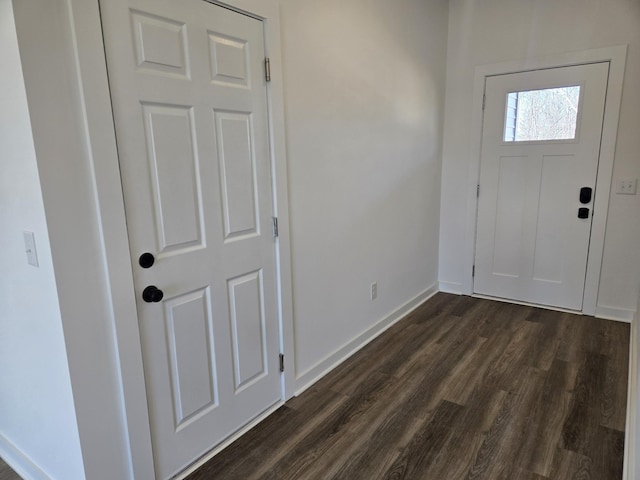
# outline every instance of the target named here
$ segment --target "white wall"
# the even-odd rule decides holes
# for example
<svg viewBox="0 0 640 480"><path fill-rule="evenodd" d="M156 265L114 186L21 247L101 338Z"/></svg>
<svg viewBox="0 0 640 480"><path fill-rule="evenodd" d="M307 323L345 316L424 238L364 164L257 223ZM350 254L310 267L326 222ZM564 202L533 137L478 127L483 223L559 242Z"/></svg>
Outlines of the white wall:
<svg viewBox="0 0 640 480"><path fill-rule="evenodd" d="M0 272L0 393L0 454L21 473L26 476L45 474L51 478L68 479L84 478L82 460L51 255L20 60L11 0L0 0L0 119ZM39 264L38 268L27 265L22 234L24 229L35 233Z"/></svg>
<svg viewBox="0 0 640 480"><path fill-rule="evenodd" d="M340 358L332 354L363 334L381 320L437 283L441 140L447 35L447 1L383 0L281 0L285 108L291 229L296 362L297 379L313 379L323 368L322 360ZM378 299L370 301L370 283L378 282Z"/></svg>
<svg viewBox="0 0 640 480"><path fill-rule="evenodd" d="M614 181L620 177L640 177L640 59L640 2L632 0L558 0L551 2L544 0L521 1L503 0L451 0L450 6L442 184L442 196L440 242L440 281L454 288L463 284L471 266L465 265L463 251L473 233L466 228L466 219L476 213L468 211L468 185L474 180L469 178L469 162L477 162L477 154L471 151L471 119L474 70L476 66L625 44L629 44L613 175ZM630 196L611 194L598 302L598 307L627 319L635 309L640 278L640 196Z"/></svg>

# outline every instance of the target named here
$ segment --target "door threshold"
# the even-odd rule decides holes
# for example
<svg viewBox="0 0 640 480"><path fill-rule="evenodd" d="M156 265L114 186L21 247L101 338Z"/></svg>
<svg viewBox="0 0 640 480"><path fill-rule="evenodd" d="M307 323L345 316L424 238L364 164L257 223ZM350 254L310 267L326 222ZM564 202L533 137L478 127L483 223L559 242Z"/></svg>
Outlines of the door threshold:
<svg viewBox="0 0 640 480"><path fill-rule="evenodd" d="M560 307L532 303L510 299L498 297L475 293L473 293L470 297L484 299L514 304L555 311L579 315L584 315L582 311L568 309Z"/></svg>

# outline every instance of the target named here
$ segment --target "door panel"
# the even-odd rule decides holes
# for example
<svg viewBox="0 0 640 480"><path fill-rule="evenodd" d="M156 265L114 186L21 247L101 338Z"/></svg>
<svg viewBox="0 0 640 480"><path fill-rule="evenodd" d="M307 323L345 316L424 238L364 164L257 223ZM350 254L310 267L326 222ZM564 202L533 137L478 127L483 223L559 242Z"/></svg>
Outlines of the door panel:
<svg viewBox="0 0 640 480"><path fill-rule="evenodd" d="M255 182L255 171L256 161L251 140L254 136L250 114L233 112L215 112L216 135L218 140L219 150L218 154L220 165L225 233L225 239L230 239L238 236L257 233L257 204L259 200Z"/></svg>
<svg viewBox="0 0 640 480"><path fill-rule="evenodd" d="M545 305L581 310L591 227L591 211L588 219L577 218L578 207L593 207L593 198L587 206L579 203L579 194L582 187L595 188L609 63L600 63L488 77L486 81L486 103L483 126L474 287L475 293ZM579 90L579 104L575 100ZM560 120L570 124L557 124ZM519 114L529 118L518 118Z"/></svg>
<svg viewBox="0 0 640 480"><path fill-rule="evenodd" d="M192 142L195 138L193 128L193 109L180 106L164 105L151 105L142 103L144 131L147 142L147 150L149 158L149 170L153 200L153 210L156 216L157 242L161 253L202 245L201 224L202 220L201 187L196 174L198 167L195 155L197 148Z"/></svg>
<svg viewBox="0 0 640 480"><path fill-rule="evenodd" d="M215 83L240 86L250 88L249 82L250 78L247 74L249 61L247 46L246 41L239 39L209 32L211 71L211 78Z"/></svg>
<svg viewBox="0 0 640 480"><path fill-rule="evenodd" d="M168 345L172 396L175 412L176 429L180 429L192 416L206 409L217 406L218 388L211 364L211 354L215 351L212 347L211 336L213 328L209 289L204 289L175 297L165 301L166 332Z"/></svg>
<svg viewBox="0 0 640 480"><path fill-rule="evenodd" d="M235 391L245 388L249 384L261 378L267 372L266 363L266 350L264 330L264 322L263 289L261 272L257 271L228 281L228 289L231 312L232 340L235 380Z"/></svg>
<svg viewBox="0 0 640 480"><path fill-rule="evenodd" d="M518 247L521 243L522 229L513 229L512 225L525 215L525 199L526 157L501 157L498 176L498 195L496 229L494 244L493 269L494 274L506 276L517 277L519 270L519 260L520 256Z"/></svg>
<svg viewBox="0 0 640 480"><path fill-rule="evenodd" d="M186 37L186 24L157 16L149 13L132 11L131 16L136 62L138 69L156 73L172 75L188 79Z"/></svg>
<svg viewBox="0 0 640 480"><path fill-rule="evenodd" d="M554 156L545 155L542 159L542 166L538 214L534 251L533 268L533 279L537 281L561 283L565 277L564 263L560 257L564 249L556 248L564 242L564 224L563 219L570 218L575 214L575 193L565 188L566 179L571 177L575 159L574 155Z"/></svg>
<svg viewBox="0 0 640 480"><path fill-rule="evenodd" d="M150 0L103 0L101 8L134 275L156 472L158 478L169 478L281 399L275 263L275 241L271 234L272 200L269 155L263 31L262 22L201 0L166 1ZM143 302L141 292L151 284L164 292L162 301ZM138 257L144 252L152 252L157 261L149 268L138 267Z"/></svg>

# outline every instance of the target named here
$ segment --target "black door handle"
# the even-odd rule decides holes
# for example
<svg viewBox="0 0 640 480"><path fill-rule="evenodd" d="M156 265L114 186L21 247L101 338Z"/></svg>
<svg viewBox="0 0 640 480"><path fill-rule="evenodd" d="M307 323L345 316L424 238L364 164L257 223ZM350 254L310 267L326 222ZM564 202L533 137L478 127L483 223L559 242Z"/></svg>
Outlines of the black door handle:
<svg viewBox="0 0 640 480"><path fill-rule="evenodd" d="M155 303L160 302L163 298L163 292L155 286L151 285L152 286L148 286L143 290L142 295L143 300L148 303Z"/></svg>
<svg viewBox="0 0 640 480"><path fill-rule="evenodd" d="M154 255L148 252L144 252L139 258L139 265L143 268L149 268L154 264L155 260L155 259Z"/></svg>
<svg viewBox="0 0 640 480"><path fill-rule="evenodd" d="M578 218L582 219L586 219L589 218L589 209L584 207L578 209Z"/></svg>
<svg viewBox="0 0 640 480"><path fill-rule="evenodd" d="M580 189L580 193L579 200L580 198L580 203L585 204L587 204L591 202L592 196L592 188L590 187L583 187Z"/></svg>

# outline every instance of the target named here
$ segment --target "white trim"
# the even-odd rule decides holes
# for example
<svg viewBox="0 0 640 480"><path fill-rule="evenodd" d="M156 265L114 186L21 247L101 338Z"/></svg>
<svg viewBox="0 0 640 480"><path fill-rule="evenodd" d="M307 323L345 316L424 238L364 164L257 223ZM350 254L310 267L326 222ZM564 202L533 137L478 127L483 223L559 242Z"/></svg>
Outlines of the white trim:
<svg viewBox="0 0 640 480"><path fill-rule="evenodd" d="M470 143L468 181L466 234L464 258L463 286L462 293L470 296L473 292L473 283L472 270L475 254L477 208L478 202L476 188L479 180L483 114L482 105L486 76L497 75L549 68L610 61L609 80L607 90L597 183L593 222L588 260L582 313L593 316L596 312L596 307L605 234L618 124L626 59L627 45L622 45L597 49L565 53L547 57L531 58L508 62L479 66L475 68L472 107L472 138Z"/></svg>
<svg viewBox="0 0 640 480"><path fill-rule="evenodd" d="M635 312L631 310L617 308L617 307L602 306L598 305L593 315L598 318L622 322L627 323L632 323L634 318Z"/></svg>
<svg viewBox="0 0 640 480"><path fill-rule="evenodd" d="M439 291L445 293L460 295L464 294L464 284L456 282L452 282L440 281L439 284Z"/></svg>
<svg viewBox="0 0 640 480"><path fill-rule="evenodd" d="M128 439L127 450L130 454L132 478L151 478L154 474L149 419L142 361L140 335L134 294L133 279L117 150L100 17L97 1L70 0L73 15L74 43L79 73L80 95L83 101L83 117L88 147L89 163L92 170L99 220L101 245L109 289L106 293L110 301L112 323L115 331L117 357L122 391L122 400Z"/></svg>
<svg viewBox="0 0 640 480"><path fill-rule="evenodd" d="M387 316L382 319L370 328L350 341L342 347L336 350L297 377L296 382L295 395L299 395L323 377L380 335L396 323L404 318L410 313L432 297L438 292L437 285L434 284Z"/></svg>
<svg viewBox="0 0 640 480"><path fill-rule="evenodd" d="M596 314L596 310L605 237L608 210L616 144L623 83L627 51L627 45L607 49L600 54L610 60L609 80L607 92L597 179L595 200L593 209L594 213L588 259L583 305L583 312L592 315Z"/></svg>
<svg viewBox="0 0 640 480"><path fill-rule="evenodd" d="M0 456L4 462L10 466L17 474L25 480L51 480L51 478L41 469L26 455L4 436L0 433Z"/></svg>
<svg viewBox="0 0 640 480"><path fill-rule="evenodd" d="M635 480L640 472L639 466L637 465L636 454L637 444L636 446L638 413L636 408L638 399L638 386L637 382L638 372L637 364L638 358L638 334L637 329L638 315L635 315L630 328L629 362L628 381L627 410L625 433L625 448L624 453L623 476L623 480Z"/></svg>

